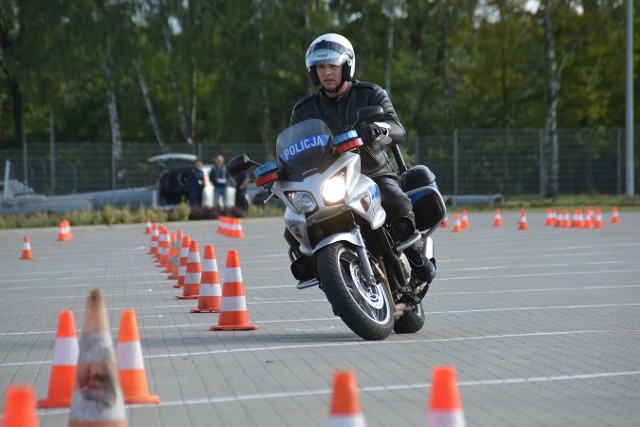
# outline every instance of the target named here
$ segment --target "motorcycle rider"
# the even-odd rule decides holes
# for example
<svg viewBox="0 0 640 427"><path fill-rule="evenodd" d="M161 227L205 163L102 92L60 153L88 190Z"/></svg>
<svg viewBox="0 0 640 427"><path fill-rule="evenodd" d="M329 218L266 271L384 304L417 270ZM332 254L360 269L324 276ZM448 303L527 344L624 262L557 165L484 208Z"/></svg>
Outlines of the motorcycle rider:
<svg viewBox="0 0 640 427"><path fill-rule="evenodd" d="M313 84L321 87L316 91L309 94L296 103L293 109L290 121L292 125L305 120L315 118L323 120L335 135L347 130L356 120L357 111L365 106L380 105L384 111L384 117L379 121L387 123L390 127L389 131L372 123L355 130L366 145L360 149L361 161L361 171L375 181L380 189L382 203L387 215L387 221L394 230L398 239L407 239L415 231L415 218L410 200L398 183L398 178L380 141L388 134L394 144L400 143L405 139L406 133L385 90L373 83L363 82L353 79L355 68L355 53L350 41L340 34L330 33L317 37L310 45L306 53L305 61L308 74ZM428 260L424 254L424 240L420 239L415 244L404 251L412 268L412 272L420 281L429 283L436 277L435 259ZM285 237L290 244L294 244L295 240L287 230Z"/></svg>

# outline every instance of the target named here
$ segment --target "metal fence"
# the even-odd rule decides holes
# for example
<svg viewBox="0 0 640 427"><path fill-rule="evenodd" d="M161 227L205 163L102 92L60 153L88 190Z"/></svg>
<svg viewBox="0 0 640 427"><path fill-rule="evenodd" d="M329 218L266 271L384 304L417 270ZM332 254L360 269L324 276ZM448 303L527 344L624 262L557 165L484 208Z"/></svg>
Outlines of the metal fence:
<svg viewBox="0 0 640 427"><path fill-rule="evenodd" d="M457 130L450 136L424 136L411 139L405 146L409 163L427 164L437 175L440 188L444 194L464 195L469 194L540 195L544 176L543 131L539 129L512 129L508 130ZM122 163L114 164L110 143L70 143L58 142L53 145L49 143L28 143L26 154L21 150L0 150L0 160L9 160L11 164L11 177L26 182L38 193L53 195L100 191L148 186L154 183L159 171L158 166L147 162L148 158L161 153L156 143L123 144ZM561 194L624 194L625 172L624 129L590 130L576 130L560 129L559 134L560 158L559 186ZM207 163L211 162L214 155L220 153L227 159L239 153L245 153L258 162L270 161L274 156L265 145L254 143L237 144L203 143L196 147L197 154ZM637 149L635 155L635 187L638 189L640 156Z"/></svg>

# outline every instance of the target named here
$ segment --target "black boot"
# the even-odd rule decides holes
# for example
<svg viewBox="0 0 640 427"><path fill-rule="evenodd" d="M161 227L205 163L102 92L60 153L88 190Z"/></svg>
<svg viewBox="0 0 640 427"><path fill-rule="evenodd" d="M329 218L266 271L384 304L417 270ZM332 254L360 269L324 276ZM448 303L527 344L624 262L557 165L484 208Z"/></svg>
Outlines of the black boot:
<svg viewBox="0 0 640 427"><path fill-rule="evenodd" d="M404 250L404 252L412 268L412 276L414 276L422 282L431 283L436 276L436 267L434 258L429 259L425 256L424 249L424 243L421 238L416 244Z"/></svg>

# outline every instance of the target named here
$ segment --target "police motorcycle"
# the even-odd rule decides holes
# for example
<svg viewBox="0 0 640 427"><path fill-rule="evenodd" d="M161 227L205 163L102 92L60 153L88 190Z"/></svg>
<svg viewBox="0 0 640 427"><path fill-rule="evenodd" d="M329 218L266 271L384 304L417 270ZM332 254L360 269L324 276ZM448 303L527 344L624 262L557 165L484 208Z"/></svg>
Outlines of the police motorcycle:
<svg viewBox="0 0 640 427"><path fill-rule="evenodd" d="M325 123L318 119L305 120L284 130L276 140L276 161L259 164L244 154L237 155L226 164L227 169L232 175L254 166L255 185L263 188L284 202L285 236L290 244L291 272L298 281L298 289L319 285L335 312L352 331L365 340L384 340L393 330L397 333L415 333L423 327L425 320L422 301L430 285L412 278L410 265L402 251L423 238L426 257L433 258L433 243L431 235L446 217L446 208L432 172L422 164L407 170L397 144L391 147L400 168L402 187L411 199L416 218L416 229L410 236L399 241L393 228L386 223L378 186L372 179L360 173L360 157L357 150L364 144L355 130L359 126L381 119L384 111L377 105L359 110L356 122L349 131L334 136ZM379 127L388 127L384 122L375 122ZM381 138L390 138L384 132Z"/></svg>

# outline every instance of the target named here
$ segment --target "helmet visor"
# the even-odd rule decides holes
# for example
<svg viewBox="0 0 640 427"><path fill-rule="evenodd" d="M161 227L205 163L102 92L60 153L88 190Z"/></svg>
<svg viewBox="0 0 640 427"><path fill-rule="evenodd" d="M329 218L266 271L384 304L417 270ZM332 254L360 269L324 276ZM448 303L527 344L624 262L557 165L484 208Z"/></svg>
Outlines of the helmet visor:
<svg viewBox="0 0 640 427"><path fill-rule="evenodd" d="M306 66L309 68L315 65L320 64L343 65L347 61L353 58L354 55L352 50L338 43L324 40L326 41L320 41L309 48L306 55Z"/></svg>

